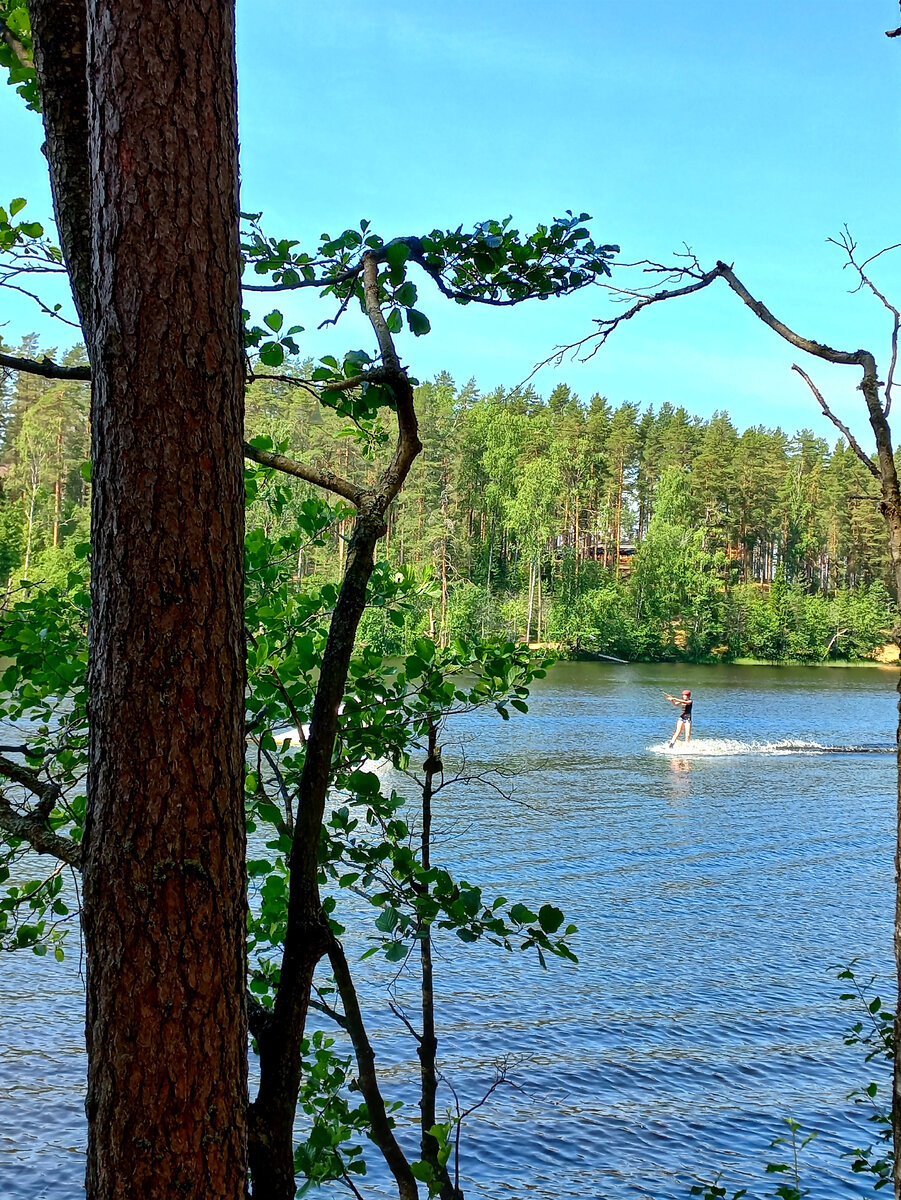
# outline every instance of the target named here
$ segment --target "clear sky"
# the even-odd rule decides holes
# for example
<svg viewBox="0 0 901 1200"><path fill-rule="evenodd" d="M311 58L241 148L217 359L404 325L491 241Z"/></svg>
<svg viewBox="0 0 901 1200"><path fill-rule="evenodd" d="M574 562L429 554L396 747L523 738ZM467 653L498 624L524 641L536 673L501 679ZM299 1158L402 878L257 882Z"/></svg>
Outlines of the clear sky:
<svg viewBox="0 0 901 1200"><path fill-rule="evenodd" d="M317 5L289 0L238 0L243 207L261 211L271 232L305 239L370 218L385 238L512 213L521 229L569 209L591 212L596 240L620 243L624 259L661 258L688 242L705 264L724 257L777 314L804 334L851 350L866 345L887 363L888 315L869 297L847 295L851 282L828 238L846 222L866 253L900 240L901 41L883 35L900 20L897 0L750 0L740 5L714 0L478 0L335 0ZM725 407L740 427L759 422L832 434L802 382L789 369L797 355L757 322L721 284L705 294L653 308L622 329L594 361L541 371L535 385L545 394L561 379L586 398L596 390L614 402L680 403L703 416ZM597 288L565 300L497 311L446 304L424 282L420 294L434 330L428 338L405 338L401 350L420 379L447 368L460 383L474 376L484 390L517 383L558 344L588 333L592 316L610 311L608 298ZM6 88L0 91L0 124L4 147L0 201L26 194L33 218L50 211L37 119ZM281 306L308 327L303 349L313 355L368 341L361 323L327 335L316 334L317 313L293 296ZM809 362L804 364L849 422L860 404L854 371ZM70 331L51 331L31 310L0 296L2 335L10 343L32 328L62 345ZM901 250L878 263L879 281L901 300Z"/></svg>

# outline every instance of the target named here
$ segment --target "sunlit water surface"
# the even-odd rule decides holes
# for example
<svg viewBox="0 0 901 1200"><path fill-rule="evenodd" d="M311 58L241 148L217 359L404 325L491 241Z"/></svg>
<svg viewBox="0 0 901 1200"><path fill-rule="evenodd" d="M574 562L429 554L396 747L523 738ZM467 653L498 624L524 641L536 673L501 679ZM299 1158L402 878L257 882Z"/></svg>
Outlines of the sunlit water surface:
<svg viewBox="0 0 901 1200"><path fill-rule="evenodd" d="M459 719L447 738L446 769L459 763L462 744L470 772L512 772L513 799L479 784L442 792L437 818L440 860L493 895L559 904L577 925L578 967L554 961L543 972L533 957L444 939L436 964L441 1066L465 1108L478 1101L494 1077L494 1063L509 1055L510 1079L464 1124L460 1180L467 1195L485 1200L685 1197L692 1183L724 1169L727 1183L769 1193L762 1164L785 1154L766 1150L789 1115L820 1134L802 1153L803 1179L814 1200L868 1193L840 1157L842 1149L871 1140L871 1130L845 1096L874 1073L841 1038L853 1015L839 1000L835 966L860 957L863 971L891 972L894 678L884 671L560 664L536 690L528 717ZM78 955L61 965L27 956L4 956L0 981L0 1199L63 1200L80 1194L83 1168L83 1017ZM415 1050L405 1029L386 1009L390 969L371 960L357 968L387 1095L406 1099L415 1118ZM687 686L695 692L695 738L687 751L667 751L675 711L660 694ZM367 1198L393 1195L373 1147L371 1175L358 1183ZM366 928L350 913L348 945L353 958L365 948ZM415 1017L413 980L399 979L392 994ZM416 1131L401 1119L401 1137L413 1152Z"/></svg>

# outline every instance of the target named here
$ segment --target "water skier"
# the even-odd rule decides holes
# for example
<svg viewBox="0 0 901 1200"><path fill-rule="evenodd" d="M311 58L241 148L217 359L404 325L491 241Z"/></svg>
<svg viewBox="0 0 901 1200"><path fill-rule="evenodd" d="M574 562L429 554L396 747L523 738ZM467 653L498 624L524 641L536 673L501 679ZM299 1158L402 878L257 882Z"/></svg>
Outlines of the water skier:
<svg viewBox="0 0 901 1200"><path fill-rule="evenodd" d="M690 740L692 723L692 704L691 691L684 688L680 698L664 693L665 698L670 702L682 707L677 721L674 733L668 745L673 747L683 731L686 746Z"/></svg>

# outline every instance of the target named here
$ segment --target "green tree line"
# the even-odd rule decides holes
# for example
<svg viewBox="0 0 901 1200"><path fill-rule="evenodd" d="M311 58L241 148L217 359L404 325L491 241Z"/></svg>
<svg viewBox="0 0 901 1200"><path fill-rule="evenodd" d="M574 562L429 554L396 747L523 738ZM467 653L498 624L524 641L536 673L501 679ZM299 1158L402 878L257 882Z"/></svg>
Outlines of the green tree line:
<svg viewBox="0 0 901 1200"><path fill-rule="evenodd" d="M473 380L460 387L446 372L416 388L424 450L390 513L384 554L395 568L420 573L419 600L400 626L388 612L371 611L364 620L364 634L381 653L404 652L423 633L438 638L501 636L626 658L733 658L745 655L775 661L867 658L886 641L894 620L887 587L889 561L872 479L842 438L831 444L806 428L793 434L757 425L740 432L724 410L704 419L668 403L643 409L633 402L613 406L597 393L584 402L564 383L543 399L532 386L482 393ZM59 583L71 568L73 548L87 538L88 385L9 373L3 386L0 434L0 576L8 591L20 578ZM387 457L386 433L378 421L362 439L351 418L322 408L305 383L311 368L304 364L254 379L247 391L248 437L339 471L374 476ZM338 522L328 543L298 558L298 583L337 580L344 569L349 523ZM43 353L32 334L17 350L31 359ZM296 482L297 503L313 496L312 487ZM74 347L64 361L83 362L82 348Z"/></svg>

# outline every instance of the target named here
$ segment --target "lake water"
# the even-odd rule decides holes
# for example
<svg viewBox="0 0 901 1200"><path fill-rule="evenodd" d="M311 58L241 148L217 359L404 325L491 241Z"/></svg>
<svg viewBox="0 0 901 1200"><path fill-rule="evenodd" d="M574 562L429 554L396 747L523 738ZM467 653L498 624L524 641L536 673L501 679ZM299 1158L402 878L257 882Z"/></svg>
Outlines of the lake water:
<svg viewBox="0 0 901 1200"><path fill-rule="evenodd" d="M560 664L535 689L528 717L459 719L446 740L445 765L449 770L464 748L470 768L510 771L513 798L476 786L441 793L439 858L462 875L512 899L558 904L577 925L578 967L553 961L544 972L531 956L445 940L436 962L441 1065L466 1107L483 1095L499 1058L511 1056L510 1080L464 1126L460 1183L478 1200L685 1198L692 1183L724 1169L726 1182L768 1195L780 1178L762 1176L770 1144L790 1116L820 1135L802 1153L803 1182L816 1200L869 1192L840 1159L840 1150L872 1140L870 1128L845 1096L877 1071L841 1039L855 1015L840 1000L835 965L862 959L861 971L890 975L894 790L894 676L888 670ZM7 954L0 965L0 1197L4 1200L69 1200L81 1187L83 1035L77 954L63 964ZM369 961L361 989L388 1095L413 1100L414 1047L384 1003L392 975ZM660 694L693 689L695 734L689 753L664 752L676 713ZM374 1173L360 1184L367 1198L392 1195L373 1157ZM361 950L363 933L351 918L350 950ZM394 994L403 1003L411 986L401 978Z"/></svg>

